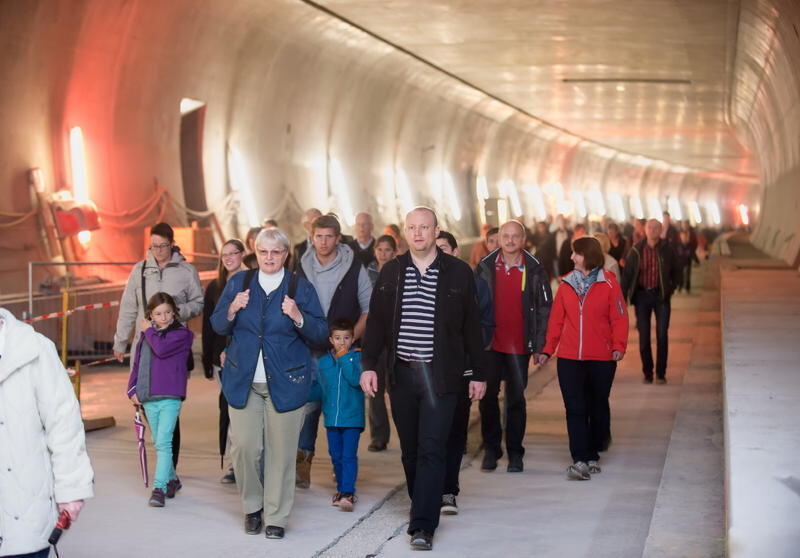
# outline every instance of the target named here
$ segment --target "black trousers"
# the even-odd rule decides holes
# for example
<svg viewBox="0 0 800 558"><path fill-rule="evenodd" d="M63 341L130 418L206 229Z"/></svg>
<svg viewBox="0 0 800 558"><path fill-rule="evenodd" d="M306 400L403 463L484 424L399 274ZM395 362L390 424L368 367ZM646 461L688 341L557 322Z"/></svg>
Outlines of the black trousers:
<svg viewBox="0 0 800 558"><path fill-rule="evenodd" d="M368 398L368 418L370 429L370 434L371 444L379 447L388 445L390 437L390 428L385 396L386 390L386 383L387 369L385 360L386 356L385 353L379 358L379 363L376 370L378 378L378 390L373 398Z"/></svg>
<svg viewBox="0 0 800 558"><path fill-rule="evenodd" d="M611 435L609 397L617 365L616 361L582 361L558 358L557 363L557 373L565 407L570 451L573 462L599 460L599 452L605 448Z"/></svg>
<svg viewBox="0 0 800 558"><path fill-rule="evenodd" d="M399 360L395 366L395 381L390 391L391 409L401 447L403 465L410 497L412 501L408 534L420 529L433 534L439 523L439 515L445 475L446 449L458 397L455 393L441 395L434 392L432 372L429 365L413 367Z"/></svg>
<svg viewBox="0 0 800 558"><path fill-rule="evenodd" d="M523 456L525 451L522 444L527 420L525 392L528 382L528 368L531 354L516 355L490 351L489 355L491 364L486 374L487 386L485 397L480 401L481 427L486 452L493 452L496 457L501 457L502 428L498 398L501 380L505 380L505 402L506 448L509 455Z"/></svg>
<svg viewBox="0 0 800 558"><path fill-rule="evenodd" d="M668 356L668 331L671 312L671 303L669 299L661 300L657 289L647 290L639 289L634 293L633 302L635 307L637 323L636 324L639 336L639 347L643 373L646 378L652 379L654 370L654 364L651 343L651 314L655 314L656 330L656 342L657 350L655 366L655 373L658 378L665 378Z"/></svg>
<svg viewBox="0 0 800 558"><path fill-rule="evenodd" d="M468 383L465 382L464 391L458 395L452 423L447 443L446 458L445 465L446 469L443 494L449 494L458 495L460 491L459 486L459 478L462 459L466 448L471 404L468 389Z"/></svg>

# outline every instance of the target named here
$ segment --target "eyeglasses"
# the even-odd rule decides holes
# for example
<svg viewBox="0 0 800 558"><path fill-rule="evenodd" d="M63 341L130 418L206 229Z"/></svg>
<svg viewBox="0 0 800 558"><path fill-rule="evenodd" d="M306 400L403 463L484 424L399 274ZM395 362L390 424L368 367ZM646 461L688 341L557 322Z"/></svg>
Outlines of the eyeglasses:
<svg viewBox="0 0 800 558"><path fill-rule="evenodd" d="M241 249L240 250L234 251L227 253L222 253L221 256L222 259L226 259L231 258L237 255L242 253Z"/></svg>
<svg viewBox="0 0 800 558"><path fill-rule="evenodd" d="M151 249L156 250L163 250L170 247L172 245L169 243L164 243L160 244L151 244Z"/></svg>
<svg viewBox="0 0 800 558"><path fill-rule="evenodd" d="M257 249L257 253L263 257L278 257L287 251L286 249L272 250L265 250Z"/></svg>

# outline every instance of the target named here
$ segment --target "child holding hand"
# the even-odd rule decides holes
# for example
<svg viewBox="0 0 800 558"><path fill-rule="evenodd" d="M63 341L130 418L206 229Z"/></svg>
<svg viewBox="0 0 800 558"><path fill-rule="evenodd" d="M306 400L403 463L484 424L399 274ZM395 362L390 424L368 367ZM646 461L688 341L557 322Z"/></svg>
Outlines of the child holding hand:
<svg viewBox="0 0 800 558"><path fill-rule="evenodd" d="M172 499L182 486L174 468L172 458L172 443L173 433L187 389L188 376L187 363L193 340L193 333L177 320L178 308L173 298L168 293L158 292L149 299L140 328L143 333L136 347L134 361L129 380L127 394L135 406L144 406L157 456L152 493L148 505L155 507L165 507L165 496Z"/></svg>
<svg viewBox="0 0 800 558"><path fill-rule="evenodd" d="M330 340L333 350L319 358L318 368L322 402L322 406L330 456L332 461L337 485L337 491L333 498L332 505L338 506L341 511L352 511L356 501L355 488L358 466L357 454L360 435L365 426L364 396L359 384L361 369L361 351L351 349L354 338L354 325L350 320L338 319L330 325Z"/></svg>

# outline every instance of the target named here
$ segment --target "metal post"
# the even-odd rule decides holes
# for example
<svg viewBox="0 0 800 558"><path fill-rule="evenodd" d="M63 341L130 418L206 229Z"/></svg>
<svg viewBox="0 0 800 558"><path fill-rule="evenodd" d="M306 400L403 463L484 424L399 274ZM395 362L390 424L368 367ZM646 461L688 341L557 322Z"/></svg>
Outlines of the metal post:
<svg viewBox="0 0 800 558"><path fill-rule="evenodd" d="M29 261L28 264L28 311L29 315L26 317L30 318L33 317L33 262Z"/></svg>
<svg viewBox="0 0 800 558"><path fill-rule="evenodd" d="M67 312L69 308L68 305L69 300L68 299L69 294L67 290L62 290L62 312L64 312L64 316L62 318L62 322L61 341L62 345L61 350L62 363L65 368L67 364L68 346L68 317Z"/></svg>

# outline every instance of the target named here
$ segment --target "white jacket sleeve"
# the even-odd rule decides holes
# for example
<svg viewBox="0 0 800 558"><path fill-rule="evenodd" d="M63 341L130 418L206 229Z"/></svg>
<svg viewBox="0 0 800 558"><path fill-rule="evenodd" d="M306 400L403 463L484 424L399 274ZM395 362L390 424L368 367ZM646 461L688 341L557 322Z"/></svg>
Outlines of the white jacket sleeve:
<svg viewBox="0 0 800 558"><path fill-rule="evenodd" d="M141 270L142 262L136 264L130 274L120 301L119 312L114 339L113 350L121 353L125 352L129 340L136 326L140 308L137 293L140 289L141 281Z"/></svg>
<svg viewBox="0 0 800 558"><path fill-rule="evenodd" d="M52 342L43 337L39 337L39 365L33 368L37 410L44 430L47 446L50 452L54 481L54 495L57 503L65 503L93 497L93 481L94 475L85 446L85 434L78 403L68 376L58 357L55 347Z"/></svg>

